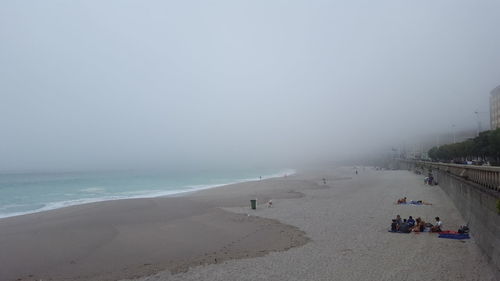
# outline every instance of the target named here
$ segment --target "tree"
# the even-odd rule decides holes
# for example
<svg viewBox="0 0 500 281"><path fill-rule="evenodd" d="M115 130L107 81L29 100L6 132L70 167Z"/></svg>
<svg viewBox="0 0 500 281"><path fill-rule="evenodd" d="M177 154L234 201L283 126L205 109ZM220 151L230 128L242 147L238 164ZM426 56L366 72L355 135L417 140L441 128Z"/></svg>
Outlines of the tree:
<svg viewBox="0 0 500 281"><path fill-rule="evenodd" d="M431 159L435 161L461 161L471 160L474 158L479 158L483 160L488 160L493 165L500 164L500 129L495 129L497 130L481 132L478 136L473 139L470 139L463 142L451 144L446 144L439 147L434 147L429 150L428 154Z"/></svg>
<svg viewBox="0 0 500 281"><path fill-rule="evenodd" d="M499 129L492 131L489 135L489 155L492 159L491 160L497 164L500 162L499 160L500 156L500 129Z"/></svg>

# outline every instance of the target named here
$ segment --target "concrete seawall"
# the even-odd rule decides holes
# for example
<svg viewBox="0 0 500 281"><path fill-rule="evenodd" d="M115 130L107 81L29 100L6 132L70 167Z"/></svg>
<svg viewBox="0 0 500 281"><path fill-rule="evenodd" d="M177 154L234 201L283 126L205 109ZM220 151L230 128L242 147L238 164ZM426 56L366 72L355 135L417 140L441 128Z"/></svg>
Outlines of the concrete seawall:
<svg viewBox="0 0 500 281"><path fill-rule="evenodd" d="M431 163L423 162L399 161L399 168L404 169L413 170L418 167L426 171L431 170L440 187L451 199L463 217L468 223L471 230L471 234L478 245L498 272L500 277L500 215L497 207L497 203L500 198L500 193L485 187L449 172L449 170Z"/></svg>

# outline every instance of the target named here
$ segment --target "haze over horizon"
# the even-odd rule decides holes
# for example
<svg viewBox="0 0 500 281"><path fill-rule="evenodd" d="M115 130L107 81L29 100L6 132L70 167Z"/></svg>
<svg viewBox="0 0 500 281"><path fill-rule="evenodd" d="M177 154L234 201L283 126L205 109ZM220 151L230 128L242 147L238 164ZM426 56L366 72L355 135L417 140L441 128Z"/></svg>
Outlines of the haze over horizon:
<svg viewBox="0 0 500 281"><path fill-rule="evenodd" d="M292 166L310 162L355 157L390 146L394 143L434 133L449 132L453 124L457 130L475 128L477 120L474 112L479 111L484 128L489 120L489 92L500 83L500 39L498 35L500 1L382 1L92 1L3 1L0 10L0 170L165 167Z"/></svg>

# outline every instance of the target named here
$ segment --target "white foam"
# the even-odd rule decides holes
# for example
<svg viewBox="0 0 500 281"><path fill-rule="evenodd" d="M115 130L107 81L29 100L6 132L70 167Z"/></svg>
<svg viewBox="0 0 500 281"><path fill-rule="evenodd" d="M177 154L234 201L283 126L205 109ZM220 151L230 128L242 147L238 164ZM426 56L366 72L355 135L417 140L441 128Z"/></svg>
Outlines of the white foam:
<svg viewBox="0 0 500 281"><path fill-rule="evenodd" d="M9 204L1 206L0 205L0 210L5 210L13 208L24 207L29 205L26 204Z"/></svg>
<svg viewBox="0 0 500 281"><path fill-rule="evenodd" d="M186 186L181 189L169 190L145 190L124 192L120 195L108 196L96 198L83 198L79 199L47 203L41 208L24 212L8 213L0 213L0 219L10 217L30 214L52 210L78 205L80 205L98 202L118 200L129 199L152 198L170 196L181 196L188 193L223 186L245 182L256 181L259 179L253 178L248 178L225 183L202 185L196 185ZM287 169L275 174L261 177L264 179L268 179L280 177L287 175L291 175L295 174L295 170L291 169ZM105 191L105 188L94 187L83 189L81 191L92 193L101 193ZM6 206L22 206L20 205L7 205L0 209L8 208Z"/></svg>
<svg viewBox="0 0 500 281"><path fill-rule="evenodd" d="M101 187L89 187L91 188L87 188L79 190L79 191L83 192L92 193L102 193L106 191L106 189Z"/></svg>

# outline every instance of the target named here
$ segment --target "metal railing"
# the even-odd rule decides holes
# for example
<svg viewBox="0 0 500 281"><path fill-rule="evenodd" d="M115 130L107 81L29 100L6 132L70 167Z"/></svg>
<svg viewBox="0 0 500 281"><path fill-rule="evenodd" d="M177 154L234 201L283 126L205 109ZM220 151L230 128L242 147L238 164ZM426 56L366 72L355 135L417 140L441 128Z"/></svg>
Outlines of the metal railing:
<svg viewBox="0 0 500 281"><path fill-rule="evenodd" d="M439 170L443 171L473 182L496 192L500 192L500 167L482 166L465 165L455 164L441 163L425 161L407 160L399 160L405 162L413 163L417 166L421 166Z"/></svg>

